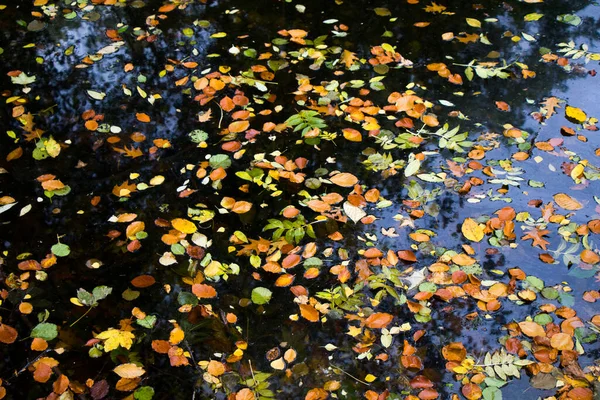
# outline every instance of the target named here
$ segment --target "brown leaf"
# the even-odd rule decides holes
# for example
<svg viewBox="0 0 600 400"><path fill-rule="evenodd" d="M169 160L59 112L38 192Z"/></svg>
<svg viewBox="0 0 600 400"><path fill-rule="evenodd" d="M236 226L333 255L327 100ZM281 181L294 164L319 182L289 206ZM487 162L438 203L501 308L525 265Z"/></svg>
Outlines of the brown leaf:
<svg viewBox="0 0 600 400"><path fill-rule="evenodd" d="M13 343L16 339L18 335L18 332L13 328L12 327L5 324L0 323L0 342L2 343L9 344Z"/></svg>
<svg viewBox="0 0 600 400"><path fill-rule="evenodd" d="M142 275L135 277L131 282L132 285L137 288L145 288L153 285L156 281L154 277L150 275Z"/></svg>
<svg viewBox="0 0 600 400"><path fill-rule="evenodd" d="M482 396L482 392L481 388L477 385L473 383L468 383L462 387L461 391L464 396L469 400L477 400L481 398Z"/></svg>
<svg viewBox="0 0 600 400"><path fill-rule="evenodd" d="M23 150L22 147L19 146L8 154L6 158L6 161L9 162L16 159L20 158L23 154Z"/></svg>
<svg viewBox="0 0 600 400"><path fill-rule="evenodd" d="M464 346L461 342L452 342L442 348L442 354L445 359L449 361L461 362L465 359L467 354L466 350Z"/></svg>

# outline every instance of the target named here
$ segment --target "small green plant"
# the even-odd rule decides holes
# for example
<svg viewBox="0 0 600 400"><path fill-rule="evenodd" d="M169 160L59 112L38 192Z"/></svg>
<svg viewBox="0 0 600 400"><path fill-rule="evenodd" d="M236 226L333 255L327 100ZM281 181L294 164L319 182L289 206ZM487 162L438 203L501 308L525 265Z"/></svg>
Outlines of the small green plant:
<svg viewBox="0 0 600 400"><path fill-rule="evenodd" d="M317 145L320 141L320 134L322 129L327 127L324 120L318 116L320 114L316 111L310 110L303 110L288 118L285 123L289 126L294 128L293 131L296 132L301 131L302 137L305 137L305 143L312 145Z"/></svg>
<svg viewBox="0 0 600 400"><path fill-rule="evenodd" d="M283 236L288 243L293 244L297 244L307 235L312 238L316 238L312 224L306 222L305 218L300 213L297 217L295 221L286 220L270 219L268 221L269 223L262 229L265 231L274 229L272 236L272 240L277 241Z"/></svg>

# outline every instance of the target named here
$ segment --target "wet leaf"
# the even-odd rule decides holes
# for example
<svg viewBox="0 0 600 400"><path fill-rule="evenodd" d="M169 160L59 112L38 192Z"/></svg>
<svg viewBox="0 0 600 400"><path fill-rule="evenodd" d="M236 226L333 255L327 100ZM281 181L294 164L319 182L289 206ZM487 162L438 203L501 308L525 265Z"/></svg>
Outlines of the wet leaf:
<svg viewBox="0 0 600 400"><path fill-rule="evenodd" d="M534 322L530 321L523 321L518 324L522 332L526 335L530 337L534 337L539 336L545 337L546 336L544 328L538 324Z"/></svg>
<svg viewBox="0 0 600 400"><path fill-rule="evenodd" d="M572 197L564 193L557 193L553 197L558 206L564 209L572 211L579 210L584 206Z"/></svg>
<svg viewBox="0 0 600 400"><path fill-rule="evenodd" d="M351 187L355 185L358 181L357 177L349 173L338 173L330 178L330 181L335 184L342 187Z"/></svg>
<svg viewBox="0 0 600 400"><path fill-rule="evenodd" d="M142 376L145 372L145 370L137 365L132 363L125 363L127 364L122 364L114 368L113 370L116 374L122 378L136 378Z"/></svg>
<svg viewBox="0 0 600 400"><path fill-rule="evenodd" d="M251 298L252 302L258 305L266 304L270 302L272 296L272 292L268 289L263 287L257 287L252 290Z"/></svg>
<svg viewBox="0 0 600 400"><path fill-rule="evenodd" d="M461 230L464 236L468 239L475 242L480 242L483 238L485 236L484 231L484 226L481 224L479 224L474 220L470 218L466 218L462 225Z"/></svg>

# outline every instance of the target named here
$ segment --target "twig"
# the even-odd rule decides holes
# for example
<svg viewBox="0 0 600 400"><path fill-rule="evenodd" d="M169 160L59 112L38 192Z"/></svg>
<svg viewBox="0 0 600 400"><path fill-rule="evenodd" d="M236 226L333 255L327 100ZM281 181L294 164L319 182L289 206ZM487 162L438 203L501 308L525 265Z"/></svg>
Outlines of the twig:
<svg viewBox="0 0 600 400"><path fill-rule="evenodd" d="M89 307L87 311L80 317L74 322L72 324L71 323L69 327L72 327L78 322L82 319L91 311L93 307Z"/></svg>
<svg viewBox="0 0 600 400"><path fill-rule="evenodd" d="M219 108L221 113L221 115L219 121L218 127L220 130L221 126L221 125L223 118L224 115L223 110L219 103L215 101L215 102Z"/></svg>
<svg viewBox="0 0 600 400"><path fill-rule="evenodd" d="M254 375L253 369L252 367L251 360L248 360L248 362L250 369L254 385L253 386L252 390L256 398L259 398L259 396L255 389L258 384Z"/></svg>
<svg viewBox="0 0 600 400"><path fill-rule="evenodd" d="M363 384L367 386L370 386L370 384L361 380L358 378L345 371L341 368L337 366L334 364L330 363L330 367L331 366L336 369L340 370L340 371L358 382Z"/></svg>

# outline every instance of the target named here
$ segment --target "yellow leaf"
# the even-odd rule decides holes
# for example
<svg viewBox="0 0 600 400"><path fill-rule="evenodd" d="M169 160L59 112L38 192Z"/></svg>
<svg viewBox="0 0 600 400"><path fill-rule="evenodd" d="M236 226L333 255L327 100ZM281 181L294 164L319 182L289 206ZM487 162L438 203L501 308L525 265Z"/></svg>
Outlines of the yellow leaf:
<svg viewBox="0 0 600 400"><path fill-rule="evenodd" d="M117 348L120 346L126 349L130 349L133 343L133 340L135 337L131 332L127 331L123 331L116 329L111 328L106 331L102 332L95 337L98 339L105 340L104 345L104 349L107 353Z"/></svg>
<svg viewBox="0 0 600 400"><path fill-rule="evenodd" d="M481 23L479 20L472 18L466 18L466 20L467 24L473 27L479 28L481 27Z"/></svg>
<svg viewBox="0 0 600 400"><path fill-rule="evenodd" d="M143 368L136 365L132 363L125 363L127 364L122 364L113 369L114 372L122 378L129 378L127 379L136 378L141 376L146 372Z"/></svg>
<svg viewBox="0 0 600 400"><path fill-rule="evenodd" d="M375 376L371 374L368 374L366 375L364 380L369 383L370 383L376 380L377 379L376 376Z"/></svg>
<svg viewBox="0 0 600 400"><path fill-rule="evenodd" d="M466 218L463 223L461 229L464 236L468 239L475 242L479 242L483 239L484 235L484 224L479 224L474 220L470 218Z"/></svg>
<svg viewBox="0 0 600 400"><path fill-rule="evenodd" d="M570 106L566 106L565 112L567 119L573 120L577 122L578 123L582 123L586 121L587 120L587 116L585 112L579 108L574 107Z"/></svg>
<svg viewBox="0 0 600 400"><path fill-rule="evenodd" d="M350 128L346 128L344 129L343 130L343 135L346 140L354 142L361 142L362 140L362 136L360 132L354 129Z"/></svg>
<svg viewBox="0 0 600 400"><path fill-rule="evenodd" d="M581 209L584 206L576 200L570 196L564 193L558 193L553 197L558 206L564 209L572 211Z"/></svg>
<svg viewBox="0 0 600 400"><path fill-rule="evenodd" d="M169 342L170 344L175 345L179 344L184 339L185 335L184 331L179 327L177 325L170 333Z"/></svg>
<svg viewBox="0 0 600 400"><path fill-rule="evenodd" d="M197 229L196 225L192 222L186 219L178 218L171 220L171 222L172 226L177 230L183 233L190 234L194 233L198 230Z"/></svg>

